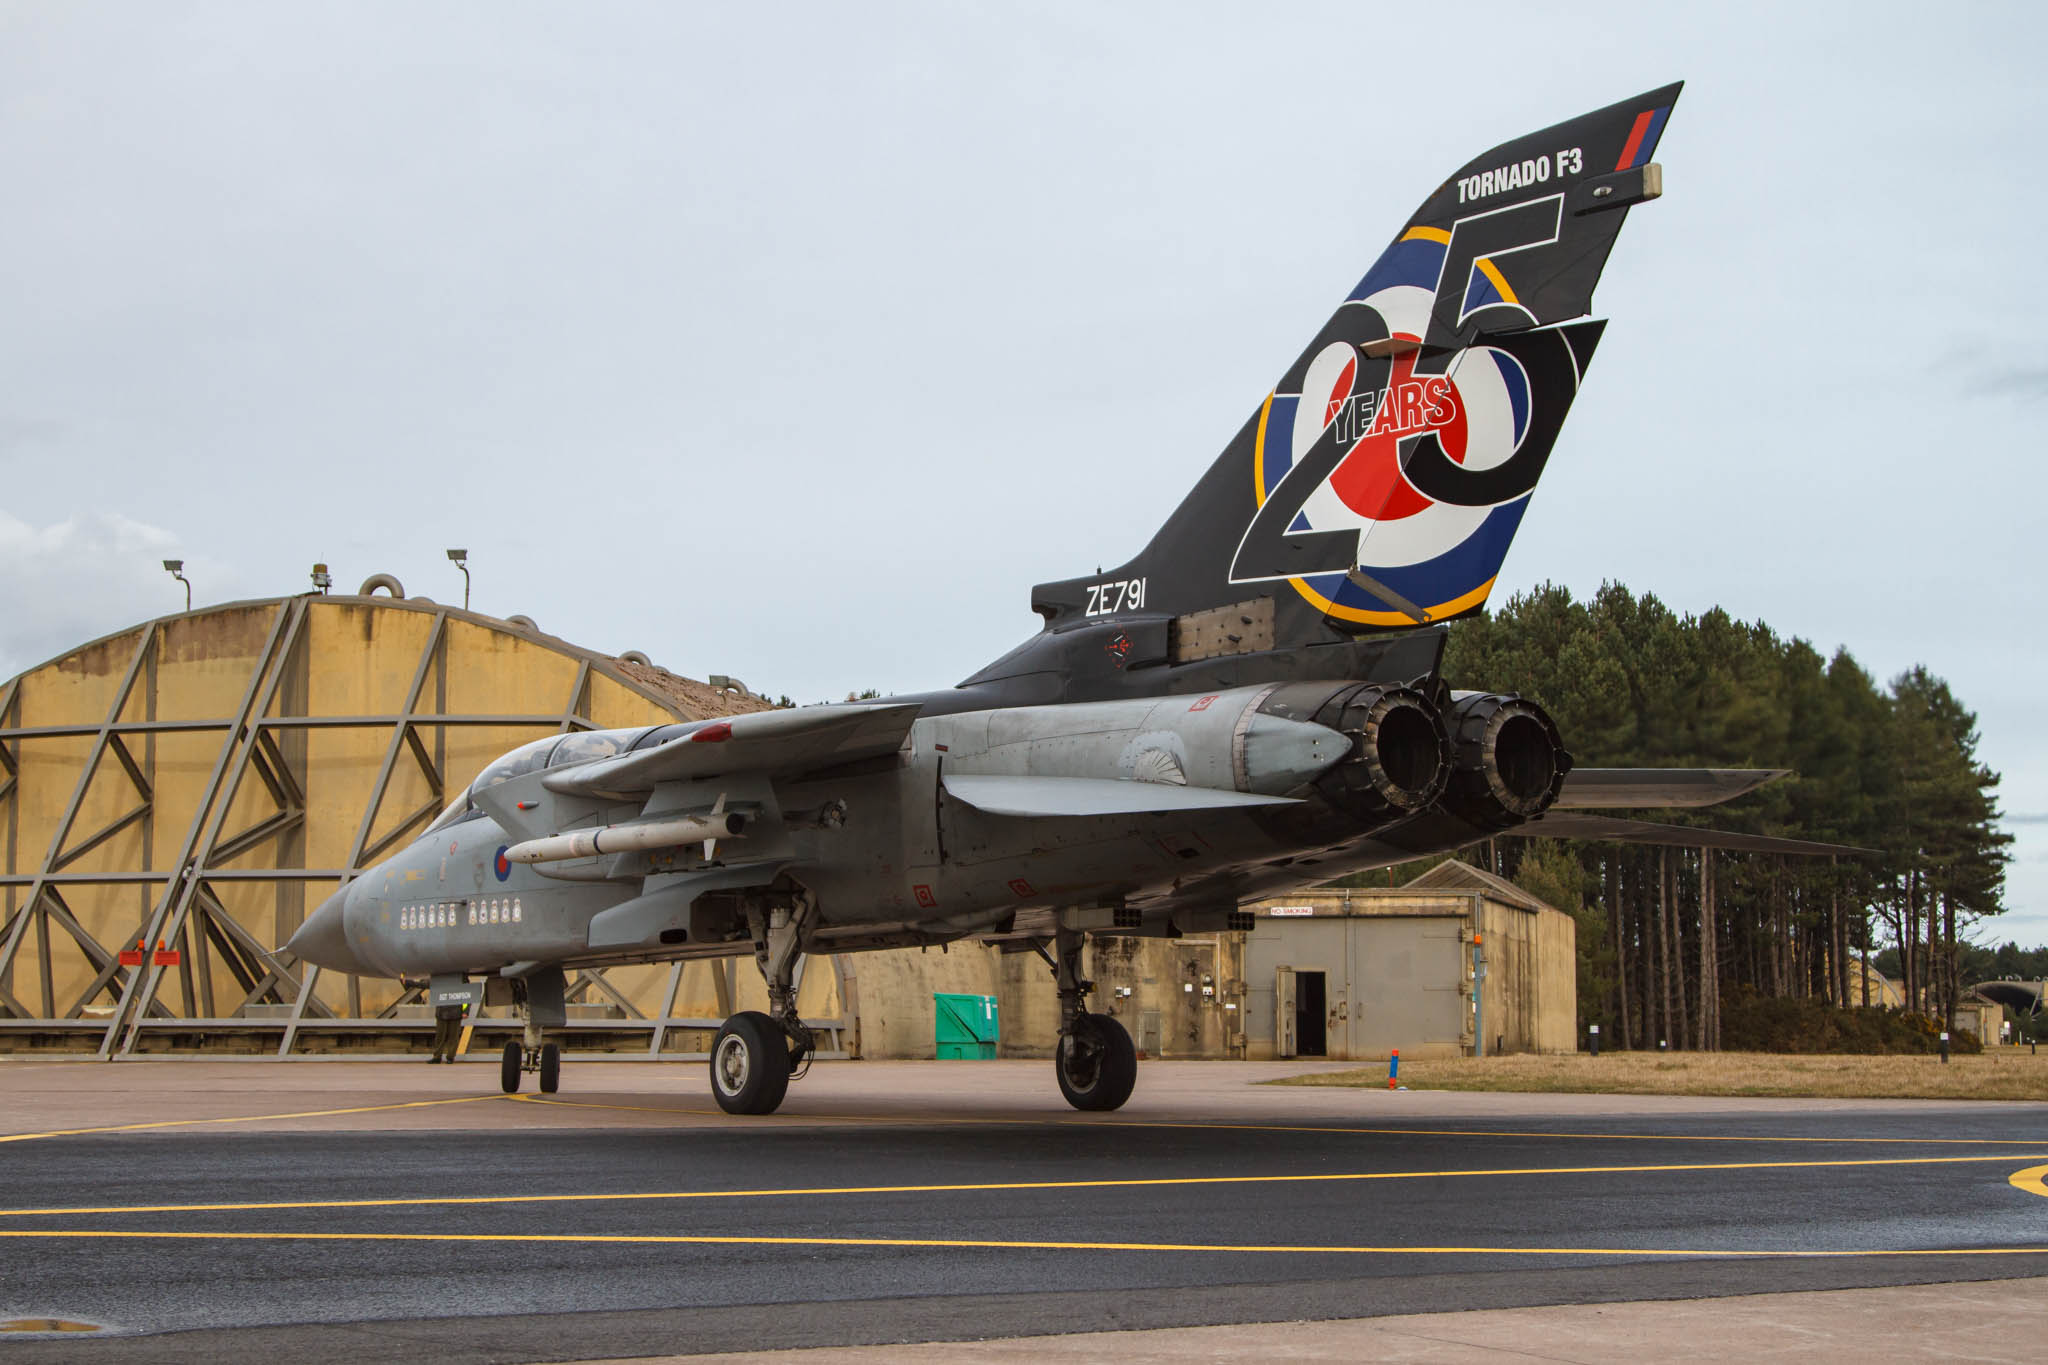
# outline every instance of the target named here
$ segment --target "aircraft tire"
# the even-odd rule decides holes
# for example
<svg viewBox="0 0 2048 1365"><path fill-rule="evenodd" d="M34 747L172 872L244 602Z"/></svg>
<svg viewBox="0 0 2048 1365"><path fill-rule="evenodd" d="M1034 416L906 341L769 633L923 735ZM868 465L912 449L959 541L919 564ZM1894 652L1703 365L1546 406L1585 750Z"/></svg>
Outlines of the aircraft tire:
<svg viewBox="0 0 2048 1365"><path fill-rule="evenodd" d="M560 1077L560 1049L555 1043L546 1043L541 1047L538 1077L539 1088L542 1093L551 1094L558 1092Z"/></svg>
<svg viewBox="0 0 2048 1365"><path fill-rule="evenodd" d="M501 1067L501 1089L508 1094L516 1093L521 1086L523 1060L522 1045L516 1041L506 1043L502 1052Z"/></svg>
<svg viewBox="0 0 2048 1365"><path fill-rule="evenodd" d="M1061 1091L1074 1108L1086 1111L1110 1111L1121 1107L1129 1098L1136 1084L1136 1050L1128 1032L1117 1020L1101 1014L1084 1014L1076 1022L1077 1040L1083 1044L1070 1059L1064 1039L1054 1061Z"/></svg>
<svg viewBox="0 0 2048 1365"><path fill-rule="evenodd" d="M710 1063L711 1086L715 1100L726 1112L736 1114L767 1114L776 1111L785 1096L790 1078L790 1049L787 1034L778 1023L762 1012L752 1011L736 1014L727 1020L713 1040Z"/></svg>

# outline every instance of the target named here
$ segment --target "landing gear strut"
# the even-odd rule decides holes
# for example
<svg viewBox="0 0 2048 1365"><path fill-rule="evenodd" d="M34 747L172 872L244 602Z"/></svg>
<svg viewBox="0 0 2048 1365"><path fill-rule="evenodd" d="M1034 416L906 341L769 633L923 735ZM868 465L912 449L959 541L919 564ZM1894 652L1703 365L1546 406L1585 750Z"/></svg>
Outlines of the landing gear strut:
<svg viewBox="0 0 2048 1365"><path fill-rule="evenodd" d="M807 890L799 888L792 894L778 895L763 907L747 909L756 959L766 981L770 1010L741 1012L727 1019L713 1040L710 1070L712 1094L722 1109L733 1114L769 1114L779 1108L791 1079L801 1075L815 1047L811 1032L800 1020L796 1000L795 967L816 914L816 903Z"/></svg>
<svg viewBox="0 0 2048 1365"><path fill-rule="evenodd" d="M506 1042L501 1059L501 1088L507 1095L519 1091L524 1073L536 1073L539 1091L549 1094L558 1092L560 1079L560 1050L557 1044L543 1042L543 1030L549 1027L560 1028L566 1024L565 975L559 967L548 967L513 981L514 1000L523 1024L522 1040Z"/></svg>
<svg viewBox="0 0 2048 1365"><path fill-rule="evenodd" d="M1056 931L1054 965L1061 1007L1061 1030L1055 1058L1057 1078L1064 1097L1074 1108L1086 1111L1109 1111L1121 1107L1133 1092L1136 1078L1136 1051L1127 1030L1112 1016L1087 1012L1084 1000L1094 985L1082 976L1082 953L1086 935L1062 924Z"/></svg>

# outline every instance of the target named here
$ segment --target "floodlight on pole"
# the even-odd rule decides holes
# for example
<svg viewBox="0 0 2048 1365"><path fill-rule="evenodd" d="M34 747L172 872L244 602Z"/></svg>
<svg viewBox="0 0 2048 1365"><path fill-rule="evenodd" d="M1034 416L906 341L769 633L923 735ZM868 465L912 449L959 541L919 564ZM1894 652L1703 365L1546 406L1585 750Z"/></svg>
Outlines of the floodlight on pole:
<svg viewBox="0 0 2048 1365"><path fill-rule="evenodd" d="M188 614L191 610L191 584L182 573L183 561L178 559L167 559L162 562L165 569L171 573L173 577L182 583L185 589L185 609Z"/></svg>
<svg viewBox="0 0 2048 1365"><path fill-rule="evenodd" d="M464 609L469 610L471 577L466 564L467 550L460 548L449 548L446 552L447 556L462 572L465 580Z"/></svg>

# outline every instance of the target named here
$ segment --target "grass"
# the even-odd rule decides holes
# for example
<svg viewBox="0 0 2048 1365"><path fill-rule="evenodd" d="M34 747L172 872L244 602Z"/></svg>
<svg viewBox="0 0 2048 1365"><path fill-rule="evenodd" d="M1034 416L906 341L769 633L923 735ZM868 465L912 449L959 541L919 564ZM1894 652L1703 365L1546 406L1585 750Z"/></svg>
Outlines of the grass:
<svg viewBox="0 0 2048 1365"><path fill-rule="evenodd" d="M1602 1055L1517 1055L1483 1058L1403 1059L1399 1081L1413 1090L1778 1097L2048 1101L2048 1056L2018 1048L1958 1057L1945 1065L1934 1055L1829 1056L1744 1053L1610 1053ZM1267 1083L1280 1085L1386 1088L1386 1066L1382 1063L1356 1069L1290 1077Z"/></svg>

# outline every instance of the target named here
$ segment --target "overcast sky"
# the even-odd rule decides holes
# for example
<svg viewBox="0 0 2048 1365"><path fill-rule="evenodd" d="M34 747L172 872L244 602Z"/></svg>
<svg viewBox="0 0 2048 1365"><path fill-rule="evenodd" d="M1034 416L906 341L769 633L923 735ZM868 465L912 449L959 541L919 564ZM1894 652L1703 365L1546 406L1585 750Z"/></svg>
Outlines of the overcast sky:
<svg viewBox="0 0 2048 1365"><path fill-rule="evenodd" d="M0 677L183 603L159 561L182 556L201 604L302 590L317 559L346 587L391 571L415 594L461 600L447 546L469 548L480 611L527 614L566 639L808 700L951 684L1035 629L1029 585L1122 562L1150 534L1419 201L1461 163L1503 140L1668 82L1689 82L1660 147L1667 197L1631 215L1595 304L1613 322L1500 580L1503 594L1550 578L1586 595L1611 578L1693 613L1715 606L1855 656L1881 678L1923 661L1975 708L2017 843L2007 922L1980 936L2048 942L2048 738L2044 738L2042 421L2048 418L2048 345L2027 301L2043 235L2044 10L2023 5L1695 6L1187 5L247 4L0 4Z"/></svg>

